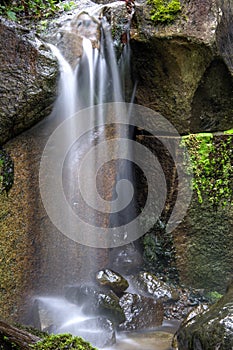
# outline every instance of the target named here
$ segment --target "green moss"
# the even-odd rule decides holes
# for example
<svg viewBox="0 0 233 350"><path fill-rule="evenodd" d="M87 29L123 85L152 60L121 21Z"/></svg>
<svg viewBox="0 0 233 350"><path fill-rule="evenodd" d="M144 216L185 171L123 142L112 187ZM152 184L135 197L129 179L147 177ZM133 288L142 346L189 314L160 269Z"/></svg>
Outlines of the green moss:
<svg viewBox="0 0 233 350"><path fill-rule="evenodd" d="M56 335L52 334L52 335L47 336L41 341L33 345L32 344L32 349L37 350L64 350L62 349L71 350L97 350L97 349L93 347L90 343L85 341L80 337L75 337L70 334L62 334Z"/></svg>
<svg viewBox="0 0 233 350"><path fill-rule="evenodd" d="M206 297L209 299L210 303L214 304L215 303L222 298L223 295L217 292L218 291L215 291L207 293Z"/></svg>
<svg viewBox="0 0 233 350"><path fill-rule="evenodd" d="M181 5L179 0L148 0L146 4L152 5L151 16L152 21L156 23L169 23L173 22L181 11Z"/></svg>
<svg viewBox="0 0 233 350"><path fill-rule="evenodd" d="M224 134L229 135L233 134L233 129L229 129L229 130L224 131Z"/></svg>
<svg viewBox="0 0 233 350"><path fill-rule="evenodd" d="M227 204L233 204L233 190L232 186L233 180L233 159L232 155L233 137L226 134L214 136L212 133L203 133L183 137L183 142L187 148L191 159L193 174L193 189L196 191L200 204L206 196L213 206L216 207L220 204L224 206Z"/></svg>

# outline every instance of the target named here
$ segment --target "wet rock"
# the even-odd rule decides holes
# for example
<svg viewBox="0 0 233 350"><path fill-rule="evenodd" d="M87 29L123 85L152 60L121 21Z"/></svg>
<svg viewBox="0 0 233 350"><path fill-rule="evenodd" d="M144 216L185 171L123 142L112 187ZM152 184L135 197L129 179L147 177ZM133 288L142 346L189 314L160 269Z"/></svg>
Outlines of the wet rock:
<svg viewBox="0 0 233 350"><path fill-rule="evenodd" d="M173 345L176 349L183 350L211 350L215 349L228 350L233 348L233 282L227 292L217 303L212 305L209 309L205 310L200 309L200 307L192 311L182 323L174 338Z"/></svg>
<svg viewBox="0 0 233 350"><path fill-rule="evenodd" d="M125 316L123 311L119 303L119 299L113 291L106 289L102 289L97 286L93 285L84 285L80 286L74 286L67 288L65 296L67 300L78 305L82 307L83 312L89 315L99 315L104 316L111 320L114 324L118 324L124 322Z"/></svg>
<svg viewBox="0 0 233 350"><path fill-rule="evenodd" d="M109 269L105 269L100 271L96 274L96 279L97 281L100 285L109 287L112 290L117 294L121 294L123 292L127 289L129 285L127 280L119 274Z"/></svg>
<svg viewBox="0 0 233 350"><path fill-rule="evenodd" d="M141 330L156 327L162 324L163 320L163 315L164 309L161 301L156 301L152 298L130 293L126 293L125 295L120 298L120 305L124 311L126 319L126 321L118 326L120 330L128 331L135 330Z"/></svg>
<svg viewBox="0 0 233 350"><path fill-rule="evenodd" d="M113 345L116 341L116 338L113 323L106 318L102 317L97 317L89 319L82 321L72 320L61 326L57 331L59 333L70 333L77 336L80 336L91 343L93 345L97 347L101 348Z"/></svg>
<svg viewBox="0 0 233 350"><path fill-rule="evenodd" d="M179 293L174 289L154 275L147 272L141 272L137 275L132 277L132 283L135 289L139 291L142 295L152 296L157 299L163 299L164 301L171 300L178 300L179 298Z"/></svg>
<svg viewBox="0 0 233 350"><path fill-rule="evenodd" d="M74 67L77 65L78 61L82 55L83 51L82 43L84 38L90 39L94 47L99 47L100 33L100 23L98 20L98 14L96 17L90 15L85 11L82 12L74 15L69 18L69 19L61 17L61 19L56 21L58 25L51 27L53 28L49 31L49 35L45 36L45 40L58 47L63 55L70 64Z"/></svg>
<svg viewBox="0 0 233 350"><path fill-rule="evenodd" d="M1 96L0 109L0 143L2 143L28 128L49 114L56 95L56 89L58 70L57 62L53 57L49 49L44 44L44 43L34 36L25 28L2 18L0 20L0 65L1 69L0 80L0 92Z"/></svg>

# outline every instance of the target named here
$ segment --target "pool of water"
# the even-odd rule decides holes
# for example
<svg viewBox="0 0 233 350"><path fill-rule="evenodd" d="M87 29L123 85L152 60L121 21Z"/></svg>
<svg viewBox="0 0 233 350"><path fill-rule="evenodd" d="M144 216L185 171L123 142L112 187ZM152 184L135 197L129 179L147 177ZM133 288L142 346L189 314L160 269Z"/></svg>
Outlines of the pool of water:
<svg viewBox="0 0 233 350"><path fill-rule="evenodd" d="M117 338L117 342L112 346L103 350L138 350L136 349L145 350L172 350L171 344L173 336L179 325L179 322L175 321L168 321L164 322L162 326L154 330L149 331L145 332L129 333L120 334Z"/></svg>

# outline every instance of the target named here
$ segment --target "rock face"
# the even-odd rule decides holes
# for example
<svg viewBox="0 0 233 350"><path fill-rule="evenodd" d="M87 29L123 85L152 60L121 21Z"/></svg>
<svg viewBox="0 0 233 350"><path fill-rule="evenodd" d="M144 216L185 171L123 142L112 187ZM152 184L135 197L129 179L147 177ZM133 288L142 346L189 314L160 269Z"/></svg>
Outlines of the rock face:
<svg viewBox="0 0 233 350"><path fill-rule="evenodd" d="M0 85L1 100L0 107L0 143L2 143L28 128L49 114L53 102L55 98L58 69L57 64L50 51L41 41L36 38L26 29L13 23L13 24L1 18L0 21L0 68L1 66Z"/></svg>
<svg viewBox="0 0 233 350"><path fill-rule="evenodd" d="M177 332L174 339L174 346L180 350L209 350L218 349L227 350L232 349L233 345L233 284L232 282L226 294L215 304L210 307L209 310L203 312L194 317L188 316L186 320L185 319Z"/></svg>
<svg viewBox="0 0 233 350"><path fill-rule="evenodd" d="M144 3L136 7L132 31L133 68L137 87L136 99L138 103L158 111L174 125L180 133L224 130L232 126L233 81L232 76L232 45L233 41L232 28L232 3L228 1L207 0L207 1L196 0L183 2L182 16L171 25L156 25L150 21L149 7Z"/></svg>

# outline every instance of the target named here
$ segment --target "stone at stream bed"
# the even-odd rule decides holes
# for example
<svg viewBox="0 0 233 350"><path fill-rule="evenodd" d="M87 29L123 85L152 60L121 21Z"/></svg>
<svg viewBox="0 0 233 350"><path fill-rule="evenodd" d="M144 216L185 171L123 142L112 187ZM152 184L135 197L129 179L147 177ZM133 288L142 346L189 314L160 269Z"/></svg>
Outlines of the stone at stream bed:
<svg viewBox="0 0 233 350"><path fill-rule="evenodd" d="M117 295L113 291L106 289L93 285L82 285L80 286L72 286L67 288L65 296L67 300L77 305L81 306L84 313L88 315L99 315L104 316L111 320L115 324L121 323L125 321L125 316L123 311L119 303L119 299Z"/></svg>
<svg viewBox="0 0 233 350"><path fill-rule="evenodd" d="M109 269L105 269L100 271L96 274L96 279L97 281L100 285L109 287L112 290L117 294L122 294L129 286L128 281L123 277L119 274Z"/></svg>
<svg viewBox="0 0 233 350"><path fill-rule="evenodd" d="M59 333L70 333L77 336L80 336L91 343L93 345L97 347L102 348L113 345L116 341L116 338L113 323L108 319L104 317L98 317L89 319L82 321L78 321L72 320L61 326L57 331Z"/></svg>
<svg viewBox="0 0 233 350"><path fill-rule="evenodd" d="M119 325L119 329L123 331L134 331L152 328L156 327L161 325L163 321L163 315L164 311L162 301L156 301L152 298L130 293L126 293L125 295L120 298L120 305L124 311L126 319L127 320Z"/></svg>
<svg viewBox="0 0 233 350"><path fill-rule="evenodd" d="M219 349L224 350L228 350L233 349L233 284L232 282L227 292L217 303L212 305L209 309L201 312L196 312L192 311L182 323L175 336L173 342L173 347L178 350L215 350Z"/></svg>
<svg viewBox="0 0 233 350"><path fill-rule="evenodd" d="M164 301L173 300L177 300L179 299L179 295L177 291L173 288L152 274L147 272L140 272L139 274L132 277L131 282L134 288L141 294L147 296L152 296L157 299L163 299Z"/></svg>

